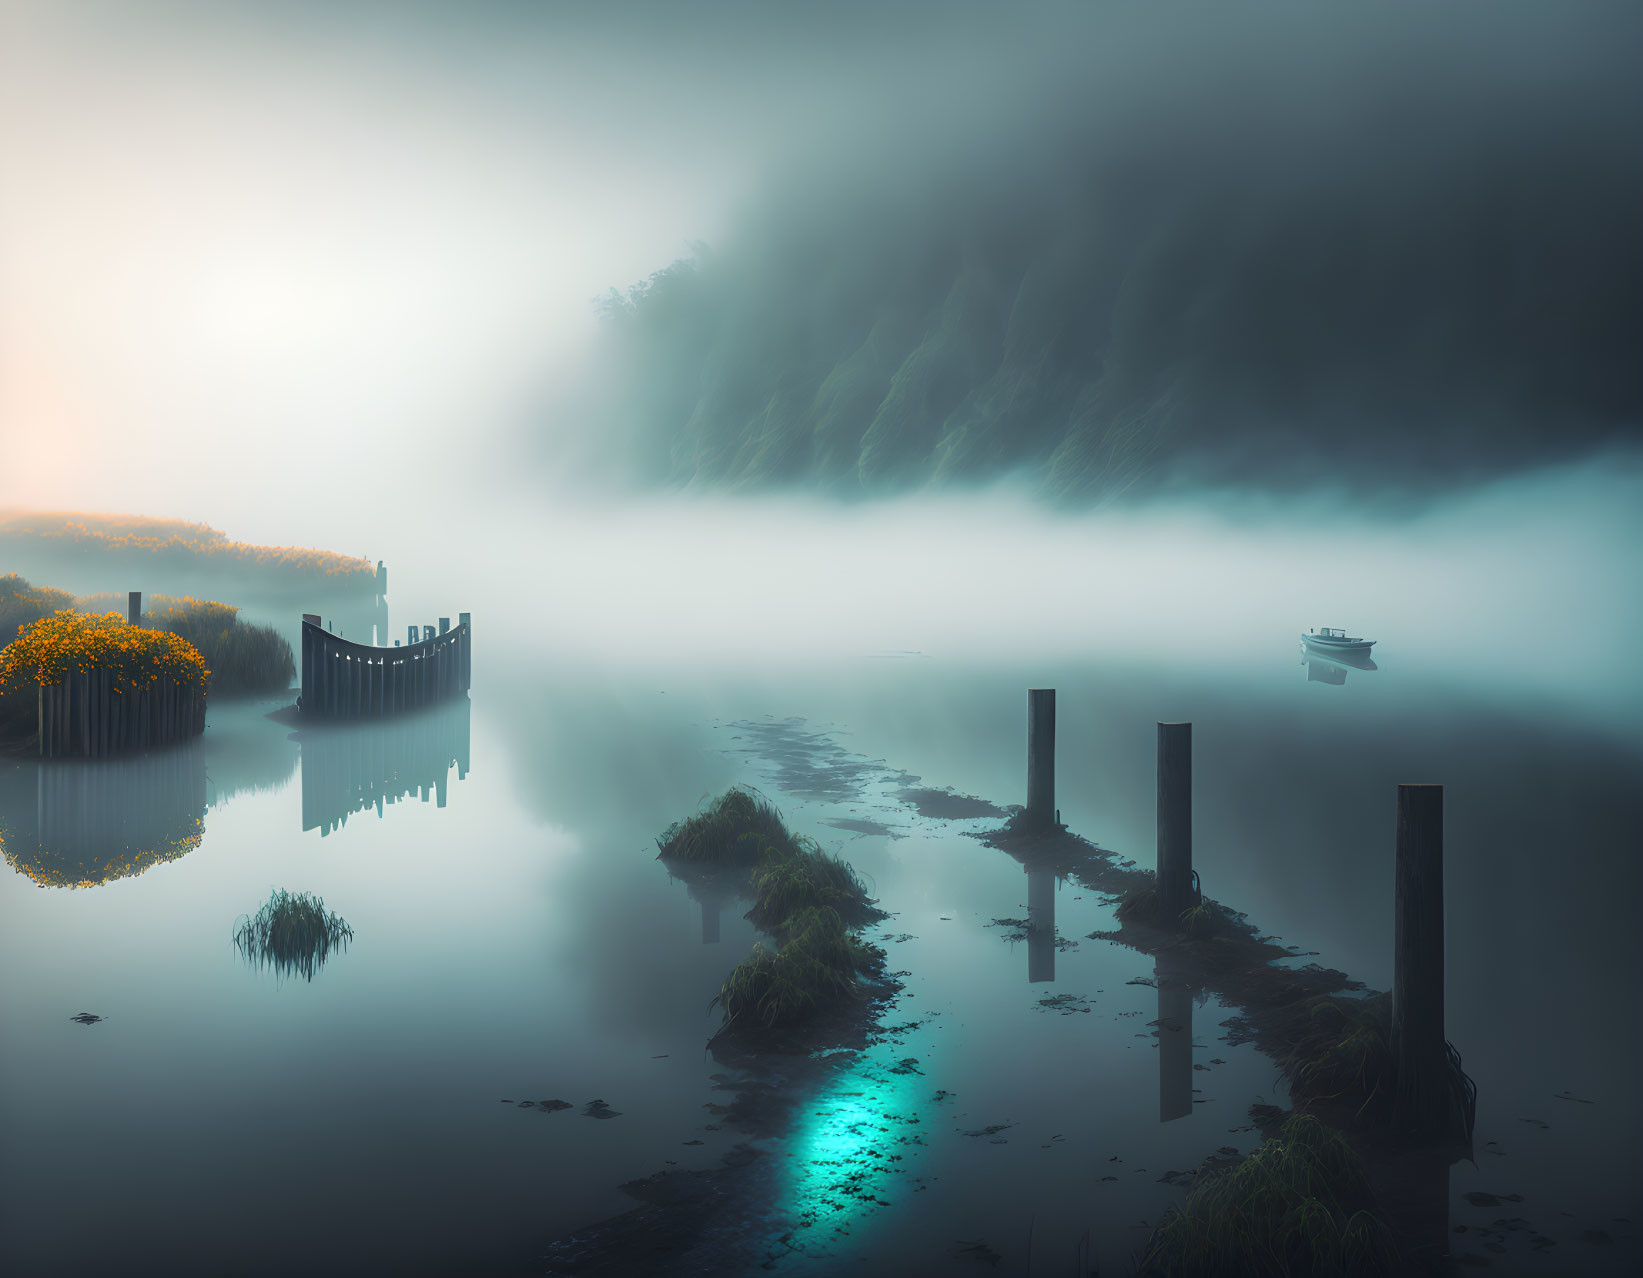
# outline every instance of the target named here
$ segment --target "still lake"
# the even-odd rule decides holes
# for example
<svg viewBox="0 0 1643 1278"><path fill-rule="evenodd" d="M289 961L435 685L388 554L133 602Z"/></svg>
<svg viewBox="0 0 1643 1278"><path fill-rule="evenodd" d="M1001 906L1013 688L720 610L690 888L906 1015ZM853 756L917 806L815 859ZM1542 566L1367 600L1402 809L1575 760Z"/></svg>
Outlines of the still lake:
<svg viewBox="0 0 1643 1278"><path fill-rule="evenodd" d="M265 717L275 702L212 705L205 738L172 761L91 765L0 762L0 826L10 867L0 879L0 1267L10 1274L521 1273L558 1236L633 1205L617 1186L667 1168L711 1167L742 1137L714 1115L732 1079L705 1049L718 983L758 938L737 902L702 899L655 860L655 835L734 782L758 786L800 831L849 858L893 917L872 930L905 980L891 1037L869 1050L772 1145L790 1220L811 1220L789 1244L754 1221L755 1256L789 1272L1070 1274L1082 1238L1103 1273L1122 1272L1178 1189L1164 1179L1222 1148L1252 1149L1248 1106L1285 1098L1273 1061L1223 1038L1215 999L1194 1007L1191 1113L1164 1123L1149 959L1087 936L1112 924L1111 906L1069 881L1058 885L1052 980L999 921L1027 913L1021 865L965 835L990 822L922 817L899 796L912 783L1014 804L1024 801L1026 688L1058 688L1058 806L1071 829L1147 867L1154 852L1154 723L1194 722L1196 862L1206 890L1313 960L1385 989L1391 980L1393 812L1398 781L1445 784L1448 1032L1479 1088L1475 1157L1448 1174L1454 1248L1504 1273L1630 1273L1639 1256L1635 1188L1640 764L1636 679L1570 656L1523 688L1467 652L1383 641L1374 671L1307 665L1287 624L1272 622L1269 642L1194 661L1176 650L975 661L887 651L807 663L578 662L545 674L523 634L499 635L487 660L485 614L476 614L474 691L467 702L404 723L300 733ZM306 982L247 967L229 937L278 888L316 893L354 928L354 942ZM164 854L104 867L86 842ZM865 1193L837 1193L837 1165L864 1167ZM582 1111L596 1098L618 1114L601 1120ZM1522 1200L1474 1207L1468 1192Z"/></svg>

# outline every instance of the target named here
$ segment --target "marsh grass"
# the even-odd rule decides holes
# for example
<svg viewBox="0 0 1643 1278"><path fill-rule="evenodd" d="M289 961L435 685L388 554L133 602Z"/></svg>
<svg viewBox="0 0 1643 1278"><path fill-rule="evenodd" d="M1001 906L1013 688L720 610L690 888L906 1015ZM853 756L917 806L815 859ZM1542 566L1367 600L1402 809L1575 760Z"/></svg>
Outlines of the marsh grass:
<svg viewBox="0 0 1643 1278"><path fill-rule="evenodd" d="M719 797L707 809L672 825L656 840L659 850L658 859L670 859L694 864L747 867L757 864L769 848L791 855L799 850L798 842L785 825L778 810L763 795L749 787L735 786Z"/></svg>
<svg viewBox="0 0 1643 1278"><path fill-rule="evenodd" d="M1300 1029L1281 1068L1289 1080L1292 1099L1297 1106L1324 1101L1347 1100L1354 1105L1356 1119L1375 1120L1389 1112L1395 1091L1395 1064L1390 1045L1391 996L1383 994L1361 1000L1322 1000L1311 1007L1306 1025Z"/></svg>
<svg viewBox="0 0 1643 1278"><path fill-rule="evenodd" d="M1178 1206L1170 1208L1140 1258L1139 1273L1147 1278L1294 1278L1368 1278L1395 1273L1400 1265L1389 1227L1377 1213L1362 1164L1345 1140L1314 1116L1301 1114L1285 1123L1280 1133L1236 1166L1201 1176Z"/></svg>
<svg viewBox="0 0 1643 1278"><path fill-rule="evenodd" d="M724 1010L724 1032L755 1026L772 1029L799 1023L825 1006L857 991L857 976L882 967L883 952L853 936L836 910L812 906L791 917L784 928L788 938L773 950L761 943L729 975L711 1005Z"/></svg>
<svg viewBox="0 0 1643 1278"><path fill-rule="evenodd" d="M746 918L772 938L773 944L758 943L726 979L709 1006L723 1009L721 1034L793 1026L857 993L859 976L883 973L884 952L854 936L852 929L883 918L853 868L840 857L826 853L812 838L793 835L772 803L751 787L735 786L698 813L669 827L657 840L658 856L689 881L712 875L723 885L733 875L754 900Z"/></svg>
<svg viewBox="0 0 1643 1278"><path fill-rule="evenodd" d="M243 916L233 938L235 947L253 966L273 968L278 975L301 975L309 982L334 950L345 950L354 932L339 916L326 910L321 899L308 893L291 894L280 888L254 917Z"/></svg>
<svg viewBox="0 0 1643 1278"><path fill-rule="evenodd" d="M788 921L810 910L825 909L835 910L847 926L860 926L886 917L883 911L876 909L854 869L840 857L826 853L808 837L795 839L795 851L785 855L771 846L751 874L754 903L746 917L759 929L775 934L788 925Z"/></svg>

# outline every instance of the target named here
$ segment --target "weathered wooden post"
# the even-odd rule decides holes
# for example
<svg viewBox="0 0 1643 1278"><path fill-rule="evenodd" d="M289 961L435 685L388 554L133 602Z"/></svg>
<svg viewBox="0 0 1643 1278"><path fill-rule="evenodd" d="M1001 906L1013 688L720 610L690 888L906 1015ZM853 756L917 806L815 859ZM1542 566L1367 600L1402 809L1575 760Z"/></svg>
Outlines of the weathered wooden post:
<svg viewBox="0 0 1643 1278"><path fill-rule="evenodd" d="M419 640L419 627L416 625L408 625L408 637L407 642L408 646L414 646Z"/></svg>
<svg viewBox="0 0 1643 1278"><path fill-rule="evenodd" d="M142 591L128 591L128 625L135 627L140 625L142 606Z"/></svg>
<svg viewBox="0 0 1643 1278"><path fill-rule="evenodd" d="M1030 689L1028 711L1028 789L1025 822L1035 829L1047 829L1055 825L1055 689Z"/></svg>
<svg viewBox="0 0 1643 1278"><path fill-rule="evenodd" d="M1394 974L1392 998L1391 1045L1397 1073L1394 1115L1396 1126L1422 1136L1441 1136L1448 1126L1449 1068L1444 1025L1445 952L1442 869L1443 853L1443 786L1435 784L1399 784L1396 823Z"/></svg>
<svg viewBox="0 0 1643 1278"><path fill-rule="evenodd" d="M422 628L422 638L424 642L431 641L435 636L434 626L425 624Z"/></svg>
<svg viewBox="0 0 1643 1278"><path fill-rule="evenodd" d="M462 629L461 649L460 684L461 691L466 692L471 689L471 639L472 635L471 616L470 612L460 612L459 623Z"/></svg>
<svg viewBox="0 0 1643 1278"><path fill-rule="evenodd" d="M1157 723L1157 729L1157 889L1161 911L1167 921L1172 922L1192 903L1192 723Z"/></svg>
<svg viewBox="0 0 1643 1278"><path fill-rule="evenodd" d="M1027 948L1028 952L1028 983L1054 982L1055 977L1056 956L1055 939L1055 901L1056 879L1053 867L1047 864L1027 865L1028 896Z"/></svg>
<svg viewBox="0 0 1643 1278"><path fill-rule="evenodd" d="M438 633L442 636L450 631L450 621L449 617L440 617L438 620Z"/></svg>

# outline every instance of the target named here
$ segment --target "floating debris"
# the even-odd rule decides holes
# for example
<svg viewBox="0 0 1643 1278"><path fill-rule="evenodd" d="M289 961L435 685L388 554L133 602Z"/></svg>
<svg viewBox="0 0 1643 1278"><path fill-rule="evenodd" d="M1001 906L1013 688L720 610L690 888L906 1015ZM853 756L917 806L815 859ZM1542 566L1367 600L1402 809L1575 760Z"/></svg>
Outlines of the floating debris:
<svg viewBox="0 0 1643 1278"><path fill-rule="evenodd" d="M1584 1104L1594 1104L1595 1102L1588 1099L1577 1097L1566 1091L1554 1095L1554 1099L1559 1099Z"/></svg>
<svg viewBox="0 0 1643 1278"><path fill-rule="evenodd" d="M69 1018L72 1021L85 1025L95 1024L107 1019L103 1016L86 1012L82 1012Z"/></svg>
<svg viewBox="0 0 1643 1278"><path fill-rule="evenodd" d="M614 1110L602 1099L594 1099L585 1106L582 1111L583 1116L599 1119L609 1119L620 1116L620 1112Z"/></svg>

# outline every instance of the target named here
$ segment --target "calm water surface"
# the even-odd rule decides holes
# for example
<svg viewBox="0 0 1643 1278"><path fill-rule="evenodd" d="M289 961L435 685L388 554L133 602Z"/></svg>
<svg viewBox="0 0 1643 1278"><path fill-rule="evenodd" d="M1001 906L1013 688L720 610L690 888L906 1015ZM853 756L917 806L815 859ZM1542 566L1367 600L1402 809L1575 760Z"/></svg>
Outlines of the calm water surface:
<svg viewBox="0 0 1643 1278"><path fill-rule="evenodd" d="M0 765L0 824L11 869L0 882L5 1037L0 1043L0 1257L8 1274L269 1274L322 1264L345 1273L518 1272L557 1235L631 1206L619 1184L670 1167L710 1167L739 1137L714 1118L724 1069L705 1051L712 993L757 937L736 903L695 895L654 860L656 833L734 781L758 785L802 831L849 857L893 916L875 931L907 988L886 1020L899 1026L771 1144L800 1250L764 1238L781 1270L979 1272L978 1241L1000 1254L999 1273L1068 1273L1082 1237L1105 1272L1121 1272L1177 1189L1160 1179L1224 1147L1251 1149L1247 1106L1284 1098L1272 1061L1226 1041L1214 999L1190 1007L1193 1067L1185 1117L1159 1121L1180 1081L1161 1076L1151 960L1087 937L1113 921L1107 904L1067 881L1054 898L1060 949L1046 960L993 921L1025 916L1028 882L1020 864L964 835L988 822L923 819L897 797L908 776L1010 805L1024 798L1025 688L1059 689L1058 805L1073 830L1151 866L1155 721L1195 722L1196 860L1206 889L1310 957L1384 989L1390 982L1394 786L1412 779L1446 784L1449 1033L1479 1086L1477 1160L1449 1170L1454 1243L1505 1273L1622 1273L1639 1259L1635 1214L1638 772L1643 752L1630 685L1609 699L1600 674L1571 661L1567 696L1507 697L1459 653L1385 653L1377 670L1310 668L1286 639L1242 655L959 663L921 654L880 654L808 666L572 668L544 677L514 635L478 673L471 704L390 726L294 734L255 705L215 705L201 743L160 765ZM277 888L317 893L354 928L355 941L307 983L247 967L229 936ZM1532 1228L1501 1230L1503 1252L1481 1251L1478 1230L1516 1216ZM836 1165L864 1168L871 1194L840 1195ZM1510 1207L1474 1208L1465 1193L1522 1194ZM581 1112L596 1097L620 1115L603 1121Z"/></svg>

